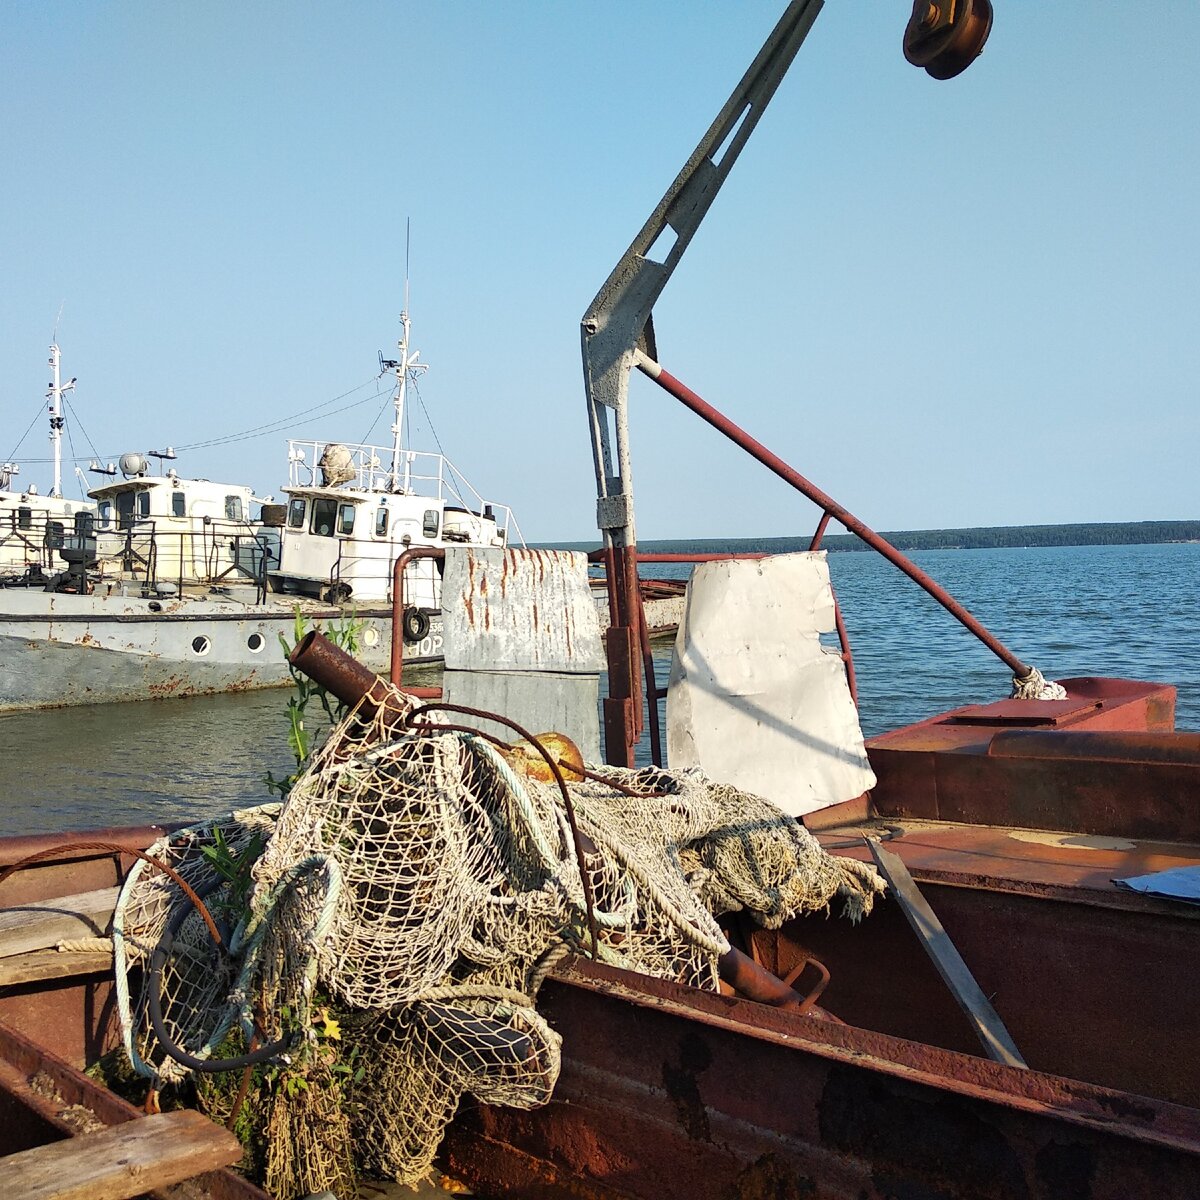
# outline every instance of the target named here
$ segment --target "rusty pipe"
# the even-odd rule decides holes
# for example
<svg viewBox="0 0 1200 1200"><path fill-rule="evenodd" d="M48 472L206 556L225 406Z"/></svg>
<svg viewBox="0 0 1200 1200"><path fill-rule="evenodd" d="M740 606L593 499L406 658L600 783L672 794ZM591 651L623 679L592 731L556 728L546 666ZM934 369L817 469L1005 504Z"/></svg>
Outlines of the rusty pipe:
<svg viewBox="0 0 1200 1200"><path fill-rule="evenodd" d="M780 1008L799 1009L804 1001L804 997L739 950L733 947L718 958L718 971L720 978L742 996L761 1003Z"/></svg>
<svg viewBox="0 0 1200 1200"><path fill-rule="evenodd" d="M406 568L412 561L422 558L444 558L445 550L439 547L418 546L410 547L397 557L393 566L392 591L392 635L390 665L390 681L398 687L402 680L403 646L404 577ZM413 694L420 694L421 689L415 689Z"/></svg>
<svg viewBox="0 0 1200 1200"><path fill-rule="evenodd" d="M387 686L386 681L352 656L335 645L319 631L313 630L306 634L289 654L289 663L344 703L352 707L362 702L362 712L370 718L383 710L387 725L398 724L408 710L398 707L395 695ZM408 694L423 698L440 697L440 689L409 689Z"/></svg>
<svg viewBox="0 0 1200 1200"><path fill-rule="evenodd" d="M1027 677L1032 669L996 638L964 607L906 556L828 495L643 353L638 352L637 367L667 392L715 428L878 552L922 588L1008 666L1016 677Z"/></svg>

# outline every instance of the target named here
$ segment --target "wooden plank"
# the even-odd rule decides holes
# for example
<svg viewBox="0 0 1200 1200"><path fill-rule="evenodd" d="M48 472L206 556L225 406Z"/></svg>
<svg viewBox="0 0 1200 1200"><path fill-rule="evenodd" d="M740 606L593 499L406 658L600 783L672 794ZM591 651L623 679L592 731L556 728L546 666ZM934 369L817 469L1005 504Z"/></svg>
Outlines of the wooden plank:
<svg viewBox="0 0 1200 1200"><path fill-rule="evenodd" d="M95 950L60 952L54 949L42 950L0 958L0 986L19 984L54 979L68 979L113 971L113 954L111 948L107 950Z"/></svg>
<svg viewBox="0 0 1200 1200"><path fill-rule="evenodd" d="M927 901L920 892L901 858L886 849L875 839L867 838L867 844L879 869L887 881L894 897L941 977L970 1021L988 1056L995 1061L1026 1070L1027 1065L999 1016L988 1000Z"/></svg>
<svg viewBox="0 0 1200 1200"><path fill-rule="evenodd" d="M183 1110L137 1119L109 1129L13 1154L0 1159L0 1194L31 1200L129 1200L145 1193L239 1161L243 1147L232 1133L195 1111Z"/></svg>
<svg viewBox="0 0 1200 1200"><path fill-rule="evenodd" d="M103 936L108 932L119 889L112 887L90 892L23 904L0 911L0 958L51 948L60 941Z"/></svg>

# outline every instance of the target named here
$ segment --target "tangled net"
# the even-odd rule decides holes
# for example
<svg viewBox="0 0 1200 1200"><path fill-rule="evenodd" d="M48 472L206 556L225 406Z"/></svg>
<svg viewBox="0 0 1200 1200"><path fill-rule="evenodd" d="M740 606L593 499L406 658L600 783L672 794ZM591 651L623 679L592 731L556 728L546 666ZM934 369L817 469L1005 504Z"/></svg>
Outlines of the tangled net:
<svg viewBox="0 0 1200 1200"><path fill-rule="evenodd" d="M176 868L225 919L222 951L169 878L135 867L120 898L116 934L125 1042L134 1066L159 1082L179 1079L208 1060L294 1036L289 1071L304 1076L304 1088L290 1095L265 1071L270 1145L300 1148L266 1163L268 1188L282 1197L330 1186L353 1189L351 1163L409 1183L424 1177L464 1091L487 1103L532 1107L548 1102L560 1069L560 1039L533 1006L538 988L553 964L568 951L592 952L591 920L602 961L715 991L718 957L730 948L716 917L743 908L767 928L840 899L852 920L868 912L883 886L872 867L827 855L800 824L759 798L708 781L697 771L595 769L567 786L585 853L581 863L560 787L531 778L485 738L448 726L445 717L394 693L387 708L408 713L409 729L399 734L380 716L350 715L331 735L281 807L254 809L163 839L150 852ZM214 858L234 859L267 833L265 848L253 867L253 890L237 914L237 883L213 868ZM153 955L147 986L135 1004L127 996L127 972ZM163 1050L162 1033L195 1060L185 1066ZM153 1033L153 989L161 995L160 1033Z"/></svg>

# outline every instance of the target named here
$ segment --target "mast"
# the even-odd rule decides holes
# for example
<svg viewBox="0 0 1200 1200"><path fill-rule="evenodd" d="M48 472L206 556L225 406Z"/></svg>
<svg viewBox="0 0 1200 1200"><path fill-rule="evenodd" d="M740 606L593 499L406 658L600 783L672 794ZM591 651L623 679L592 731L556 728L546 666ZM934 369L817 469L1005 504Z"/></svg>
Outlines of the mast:
<svg viewBox="0 0 1200 1200"><path fill-rule="evenodd" d="M405 307L400 316L401 328L401 337L398 343L399 358L392 362L397 381L394 399L395 418L391 430L393 434L393 447L391 473L392 488L397 487L399 482L399 466L402 447L402 428L406 397L406 390L410 368L414 369L420 351L409 353L410 321L407 309L408 297L408 290L406 281Z"/></svg>
<svg viewBox="0 0 1200 1200"><path fill-rule="evenodd" d="M61 477L61 444L62 432L65 422L62 413L62 398L65 393L74 389L76 381L74 377L64 385L60 383L60 361L61 355L59 347L55 341L50 348L49 364L52 370L52 375L47 396L50 426L50 438L53 456L53 484L50 496L57 498L62 498Z"/></svg>
<svg viewBox="0 0 1200 1200"><path fill-rule="evenodd" d="M393 436L392 461L390 475L390 486L394 491L400 488L400 459L403 448L402 431L407 389L410 376L415 380L416 374L427 370L427 364L418 362L419 350L410 351L410 320L408 311L409 293L408 277L406 270L404 307L400 315L401 329L401 338L398 343L399 357L395 360L382 360L383 366L394 371L397 383L394 399L395 417L391 429ZM408 478L404 482L404 490L408 489Z"/></svg>

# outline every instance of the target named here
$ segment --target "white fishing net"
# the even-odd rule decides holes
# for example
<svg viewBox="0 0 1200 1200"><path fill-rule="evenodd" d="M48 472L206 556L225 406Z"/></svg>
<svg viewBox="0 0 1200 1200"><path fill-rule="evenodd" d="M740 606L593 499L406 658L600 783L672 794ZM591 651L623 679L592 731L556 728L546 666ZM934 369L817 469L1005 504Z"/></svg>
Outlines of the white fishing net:
<svg viewBox="0 0 1200 1200"><path fill-rule="evenodd" d="M307 1040L291 1052L297 1065L324 1048L314 1011L330 1005L340 1014L340 1056L355 1065L353 1086L346 1089L357 1162L409 1183L427 1172L444 1129L465 1091L488 1103L531 1107L548 1101L560 1070L560 1039L533 1006L539 985L552 964L568 950L591 953L590 920L594 919L602 961L715 991L718 959L729 947L716 916L744 908L766 927L840 899L852 919L867 913L883 885L871 866L827 855L801 825L763 800L708 781L697 771L593 769L594 777L570 781L569 791L584 852L581 865L566 805L557 783L533 780L483 737L448 727L446 717L433 712L420 714L424 727L398 734L379 717L362 722L353 714L334 731L277 813L240 814L154 848L197 882L205 876L202 845L248 846L256 831L274 825L256 865L248 915L230 935L233 966L212 950L198 917L184 918L160 981L167 1027L176 1041L201 1057L214 1053L230 1028L263 1042L298 1027ZM149 953L182 900L175 884L161 875L138 871L122 895L122 940L127 952ZM150 1046L146 998L125 1013L130 1054L147 1071L169 1079L185 1069ZM229 898L235 885L220 883L207 902Z"/></svg>

